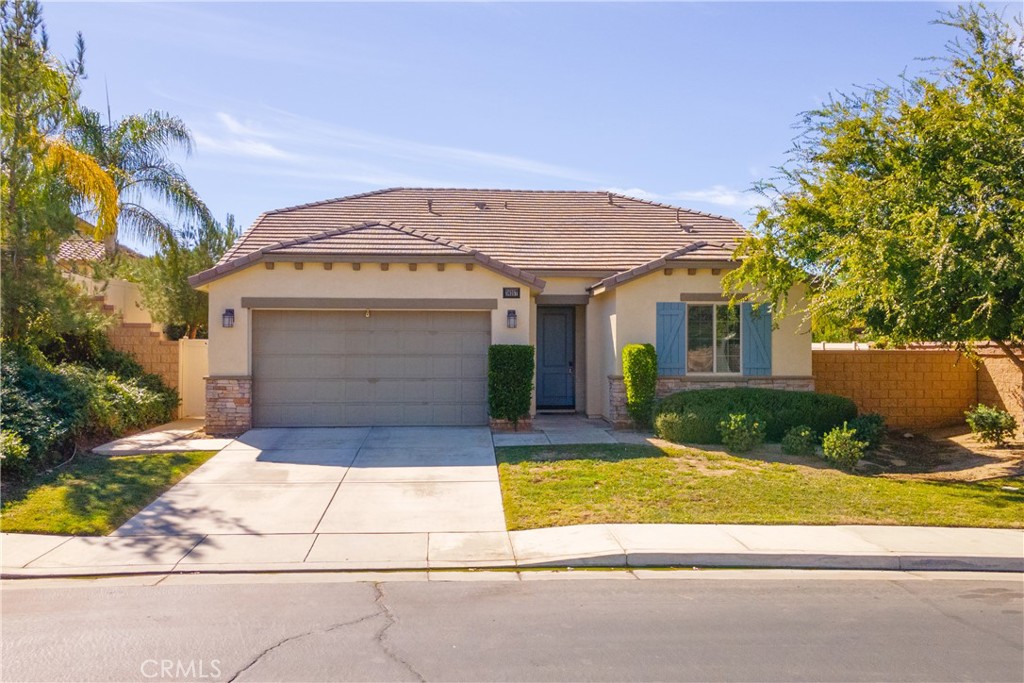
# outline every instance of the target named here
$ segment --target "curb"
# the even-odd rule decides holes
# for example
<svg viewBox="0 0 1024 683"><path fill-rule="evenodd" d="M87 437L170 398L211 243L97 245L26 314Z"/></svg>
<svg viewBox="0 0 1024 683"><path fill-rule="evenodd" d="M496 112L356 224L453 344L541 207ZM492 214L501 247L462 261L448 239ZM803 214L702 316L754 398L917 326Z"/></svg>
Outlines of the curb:
<svg viewBox="0 0 1024 683"><path fill-rule="evenodd" d="M498 562L467 563L465 567L453 567L448 563L413 566L400 563L354 565L350 563L317 563L304 566L296 564L255 563L249 566L191 565L187 568L145 565L108 567L26 568L3 568L0 572L0 579L11 580L54 578L89 578L107 576L283 573L435 571L440 570L506 570L568 568L616 568L620 569L689 568L725 569L729 568L760 569L882 570L889 571L950 571L1024 573L1024 557L871 554L689 553L639 553Z"/></svg>

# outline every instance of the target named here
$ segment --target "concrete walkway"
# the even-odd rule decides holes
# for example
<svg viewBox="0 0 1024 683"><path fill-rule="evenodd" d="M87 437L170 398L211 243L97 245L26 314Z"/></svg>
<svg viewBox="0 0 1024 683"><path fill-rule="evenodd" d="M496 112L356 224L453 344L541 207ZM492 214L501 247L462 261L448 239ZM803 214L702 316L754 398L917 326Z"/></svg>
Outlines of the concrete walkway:
<svg viewBox="0 0 1024 683"><path fill-rule="evenodd" d="M271 553L276 553L283 535L324 534L400 534L438 532L505 532L505 523L491 434L486 427L369 427L341 428L254 429L241 436L115 531L114 536L248 535L252 538L230 542L255 553L267 535L274 535ZM211 553L209 541L196 554ZM298 560L310 553L310 544L306 544Z"/></svg>
<svg viewBox="0 0 1024 683"><path fill-rule="evenodd" d="M636 441L635 432L613 432L611 425L602 419L592 419L573 414L539 414L532 420L532 431L504 432L494 432L493 439L495 447L512 446L564 445L575 444L611 444Z"/></svg>
<svg viewBox="0 0 1024 683"><path fill-rule="evenodd" d="M185 418L98 446L91 450L99 455L133 455L165 452L218 451L231 443L232 439L193 438L194 434L203 429L205 421L201 418Z"/></svg>
<svg viewBox="0 0 1024 683"><path fill-rule="evenodd" d="M285 534L189 534L170 536L63 537L13 534L0 535L4 578L149 573L333 571L461 568L604 567L735 567L1024 572L1024 530L956 528L853 526L656 525L590 525L507 532L319 533Z"/></svg>

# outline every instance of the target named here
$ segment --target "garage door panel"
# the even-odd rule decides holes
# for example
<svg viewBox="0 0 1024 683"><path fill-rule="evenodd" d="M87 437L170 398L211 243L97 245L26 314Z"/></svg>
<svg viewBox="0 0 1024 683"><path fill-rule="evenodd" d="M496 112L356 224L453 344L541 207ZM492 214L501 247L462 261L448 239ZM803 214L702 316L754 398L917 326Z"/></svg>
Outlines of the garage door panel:
<svg viewBox="0 0 1024 683"><path fill-rule="evenodd" d="M475 312L372 311L368 319L363 311L254 311L253 322L254 423L259 426L300 426L486 424L486 354L490 341L490 313Z"/></svg>

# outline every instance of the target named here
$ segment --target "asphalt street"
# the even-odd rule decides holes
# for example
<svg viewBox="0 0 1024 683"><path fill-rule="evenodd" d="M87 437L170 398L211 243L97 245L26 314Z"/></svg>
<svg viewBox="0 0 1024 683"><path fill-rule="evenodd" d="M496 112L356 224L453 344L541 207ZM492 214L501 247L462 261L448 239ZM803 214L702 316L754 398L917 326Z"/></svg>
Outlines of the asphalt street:
<svg viewBox="0 0 1024 683"><path fill-rule="evenodd" d="M170 578L156 585L132 585L133 581L5 582L2 593L2 681L506 681L1024 681L1024 582L1020 575L929 576L894 573L759 572L746 571L636 580L626 573L578 572L572 579L508 576L465 581L354 581L349 577Z"/></svg>

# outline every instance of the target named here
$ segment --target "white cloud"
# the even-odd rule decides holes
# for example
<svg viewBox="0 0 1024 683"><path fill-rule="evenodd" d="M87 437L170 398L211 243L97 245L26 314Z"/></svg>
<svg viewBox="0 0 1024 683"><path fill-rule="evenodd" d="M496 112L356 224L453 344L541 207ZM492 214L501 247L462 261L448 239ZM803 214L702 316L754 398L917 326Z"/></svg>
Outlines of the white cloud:
<svg viewBox="0 0 1024 683"><path fill-rule="evenodd" d="M218 138L196 131L193 136L199 150L213 153L259 159L298 160L298 156L283 150L268 142L249 138L230 135Z"/></svg>
<svg viewBox="0 0 1024 683"><path fill-rule="evenodd" d="M730 208L746 210L757 204L757 197L752 193L733 189L723 185L714 185L708 188L678 191L670 195L675 199L686 201L697 201Z"/></svg>

